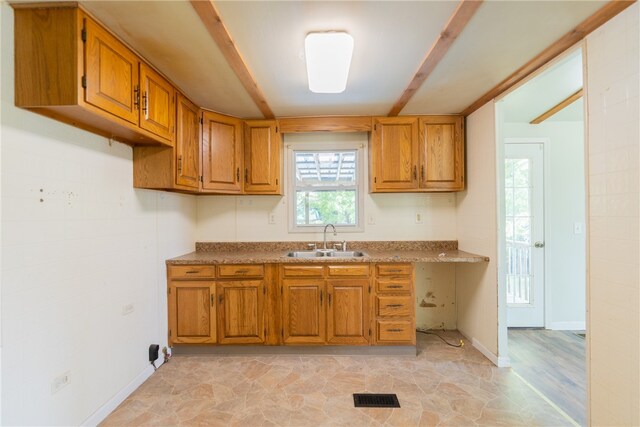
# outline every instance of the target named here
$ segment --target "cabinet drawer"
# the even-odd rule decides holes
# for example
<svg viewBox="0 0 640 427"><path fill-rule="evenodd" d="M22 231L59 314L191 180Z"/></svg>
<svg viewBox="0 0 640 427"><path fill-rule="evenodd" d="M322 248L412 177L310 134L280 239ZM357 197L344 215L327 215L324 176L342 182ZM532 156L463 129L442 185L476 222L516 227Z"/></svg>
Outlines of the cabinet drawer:
<svg viewBox="0 0 640 427"><path fill-rule="evenodd" d="M389 296L381 295L377 297L377 316L411 316L415 314L412 311L412 296Z"/></svg>
<svg viewBox="0 0 640 427"><path fill-rule="evenodd" d="M409 279L381 279L377 281L377 292L410 292L412 287L412 281Z"/></svg>
<svg viewBox="0 0 640 427"><path fill-rule="evenodd" d="M376 266L377 268L377 276L398 276L403 275L407 276L412 274L413 268L412 264L381 264Z"/></svg>
<svg viewBox="0 0 640 427"><path fill-rule="evenodd" d="M262 277L264 274L264 265L218 265L218 276L222 278L237 277Z"/></svg>
<svg viewBox="0 0 640 427"><path fill-rule="evenodd" d="M212 265L173 265L169 267L169 277L172 279L177 279L186 278L190 279L195 278L214 278L215 274L215 267Z"/></svg>
<svg viewBox="0 0 640 427"><path fill-rule="evenodd" d="M332 265L328 266L328 276L369 276L369 264L363 265Z"/></svg>
<svg viewBox="0 0 640 427"><path fill-rule="evenodd" d="M324 266L289 266L285 265L283 268L283 277L323 277L324 271Z"/></svg>
<svg viewBox="0 0 640 427"><path fill-rule="evenodd" d="M412 322L408 320L388 321L390 320L378 320L376 325L377 339L378 342L398 342L402 341L409 342L413 342L415 335Z"/></svg>

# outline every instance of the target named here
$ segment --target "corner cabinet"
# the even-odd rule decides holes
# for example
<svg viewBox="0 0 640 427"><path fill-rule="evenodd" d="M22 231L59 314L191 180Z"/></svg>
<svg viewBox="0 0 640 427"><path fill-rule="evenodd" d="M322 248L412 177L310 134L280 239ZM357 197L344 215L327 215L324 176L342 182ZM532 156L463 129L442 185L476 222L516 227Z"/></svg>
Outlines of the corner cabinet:
<svg viewBox="0 0 640 427"><path fill-rule="evenodd" d="M202 151L202 173L203 177L202 186L203 192L230 194L241 194L243 189L241 179L243 164L242 120L215 113L204 111L203 116Z"/></svg>
<svg viewBox="0 0 640 427"><path fill-rule="evenodd" d="M282 143L277 121L269 120L253 120L244 122L244 157L245 161L244 180L244 194L265 194L278 195L282 194L281 178L282 172L281 166L282 162L281 147Z"/></svg>
<svg viewBox="0 0 640 427"><path fill-rule="evenodd" d="M157 73L131 50L73 3L56 3L50 6L45 3L23 3L11 5L15 8L15 105L101 135L134 145L145 144L172 146L174 142L173 122L175 107L175 90L169 82Z"/></svg>
<svg viewBox="0 0 640 427"><path fill-rule="evenodd" d="M443 192L460 191L464 189L464 118L460 116L422 116L410 117L374 118L369 150L370 164L370 192Z"/></svg>

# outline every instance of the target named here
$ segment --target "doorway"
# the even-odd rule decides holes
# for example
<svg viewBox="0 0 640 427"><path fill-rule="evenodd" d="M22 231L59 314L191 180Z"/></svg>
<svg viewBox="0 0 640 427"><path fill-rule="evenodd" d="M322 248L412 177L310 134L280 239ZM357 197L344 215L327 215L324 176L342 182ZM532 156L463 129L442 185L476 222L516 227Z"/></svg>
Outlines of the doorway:
<svg viewBox="0 0 640 427"><path fill-rule="evenodd" d="M585 115L582 99L583 72L582 51L578 48L560 58L538 74L496 102L496 127L498 160L499 228L499 355L510 361L513 370L531 387L544 397L574 425L586 424L586 356L584 335L586 314L585 157L584 129Z"/></svg>

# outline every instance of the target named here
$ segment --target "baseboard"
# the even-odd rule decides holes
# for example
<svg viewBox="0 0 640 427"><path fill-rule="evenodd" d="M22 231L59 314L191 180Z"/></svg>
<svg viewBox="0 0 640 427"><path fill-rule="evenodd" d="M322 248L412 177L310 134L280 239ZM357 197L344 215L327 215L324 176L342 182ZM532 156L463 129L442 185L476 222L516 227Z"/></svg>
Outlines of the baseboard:
<svg viewBox="0 0 640 427"><path fill-rule="evenodd" d="M80 425L85 426L96 426L106 419L108 415L112 412L130 395L155 372L151 365L148 365L141 373L97 410ZM164 362L162 358L156 360L157 367L161 366Z"/></svg>
<svg viewBox="0 0 640 427"><path fill-rule="evenodd" d="M546 327L546 329L555 330L586 330L586 321L572 321L570 322L550 322Z"/></svg>
<svg viewBox="0 0 640 427"><path fill-rule="evenodd" d="M502 356L498 356L489 350L475 338L470 338L465 335L462 331L458 331L470 341L473 346L495 365L498 367L510 367L510 361L509 357Z"/></svg>

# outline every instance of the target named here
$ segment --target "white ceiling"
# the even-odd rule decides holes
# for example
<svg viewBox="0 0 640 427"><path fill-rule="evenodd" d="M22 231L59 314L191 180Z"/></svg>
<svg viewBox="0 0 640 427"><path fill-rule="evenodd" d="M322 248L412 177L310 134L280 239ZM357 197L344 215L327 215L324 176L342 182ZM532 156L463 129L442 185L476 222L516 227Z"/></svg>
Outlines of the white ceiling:
<svg viewBox="0 0 640 427"><path fill-rule="evenodd" d="M276 116L347 115L385 115L403 92L457 5L456 1L338 1L216 1L216 6L231 36ZM439 65L400 114L458 113L549 45L604 5L604 1L485 1ZM221 54L188 1L99 1L85 0L81 4L165 74L195 102L202 107L245 118L261 117L260 113ZM307 87L303 45L306 32L324 30L347 30L355 39L354 55L346 91L341 94L312 94Z"/></svg>
<svg viewBox="0 0 640 427"><path fill-rule="evenodd" d="M572 52L503 98L504 122L529 122L550 109L583 87L583 77L582 54L580 48ZM583 121L583 104L581 98L548 119L548 121Z"/></svg>

